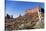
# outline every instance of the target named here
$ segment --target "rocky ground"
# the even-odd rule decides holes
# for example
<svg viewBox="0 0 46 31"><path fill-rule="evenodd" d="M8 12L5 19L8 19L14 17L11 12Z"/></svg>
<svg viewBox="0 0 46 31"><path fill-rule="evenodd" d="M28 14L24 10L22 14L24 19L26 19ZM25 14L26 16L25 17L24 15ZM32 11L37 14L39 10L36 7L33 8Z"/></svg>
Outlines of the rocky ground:
<svg viewBox="0 0 46 31"><path fill-rule="evenodd" d="M41 16L41 21L39 21L39 18L37 13L33 16L27 15L16 17L18 18L12 19L5 19L5 29L10 30L18 30L29 29L33 29L44 28L44 18L45 17Z"/></svg>

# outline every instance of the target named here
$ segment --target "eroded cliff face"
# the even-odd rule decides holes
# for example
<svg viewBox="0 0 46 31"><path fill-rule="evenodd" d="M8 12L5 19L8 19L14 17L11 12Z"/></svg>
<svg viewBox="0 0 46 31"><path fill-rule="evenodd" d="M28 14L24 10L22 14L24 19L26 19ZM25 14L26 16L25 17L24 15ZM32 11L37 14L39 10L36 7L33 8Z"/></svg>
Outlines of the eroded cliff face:
<svg viewBox="0 0 46 31"><path fill-rule="evenodd" d="M26 13L27 14L31 16L34 16L35 13L39 13L37 12L40 11L40 6L39 8L38 6L30 10L27 10Z"/></svg>
<svg viewBox="0 0 46 31"><path fill-rule="evenodd" d="M36 26L37 26L38 29L38 26L37 25L41 26L39 24L42 24L42 22L41 21L44 21L44 19L43 20L39 21L38 11L39 11L39 7L37 7L31 10L28 10L25 14L24 16L20 16L14 19L7 19L5 20L7 22L5 23L6 28L12 29L11 30L19 30L19 29L33 29L36 28ZM44 17L43 15L45 14L41 14L41 18ZM40 21L41 23L39 23ZM39 28L41 28L40 26ZM9 22L8 22L9 21ZM37 23L38 23L38 24ZM37 25L36 25L37 24Z"/></svg>

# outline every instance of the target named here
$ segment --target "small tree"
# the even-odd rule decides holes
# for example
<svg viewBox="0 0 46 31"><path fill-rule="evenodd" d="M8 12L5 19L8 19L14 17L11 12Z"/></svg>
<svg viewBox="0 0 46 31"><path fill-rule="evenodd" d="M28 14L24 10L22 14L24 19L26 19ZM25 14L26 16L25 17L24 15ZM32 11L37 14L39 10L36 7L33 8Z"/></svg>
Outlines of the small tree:
<svg viewBox="0 0 46 31"><path fill-rule="evenodd" d="M44 8L41 8L41 12L44 13Z"/></svg>
<svg viewBox="0 0 46 31"><path fill-rule="evenodd" d="M7 16L8 20L10 17L10 15L8 13Z"/></svg>

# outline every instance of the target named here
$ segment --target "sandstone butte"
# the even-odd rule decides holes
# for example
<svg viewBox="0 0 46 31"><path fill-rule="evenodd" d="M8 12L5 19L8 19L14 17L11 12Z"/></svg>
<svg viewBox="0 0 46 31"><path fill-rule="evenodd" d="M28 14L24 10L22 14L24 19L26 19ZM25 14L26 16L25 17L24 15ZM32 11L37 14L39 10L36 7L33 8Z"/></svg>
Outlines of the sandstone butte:
<svg viewBox="0 0 46 31"><path fill-rule="evenodd" d="M30 10L27 10L26 13L27 14L31 16L34 16L36 12L37 14L39 10L40 12L40 8L41 7L37 6L36 7ZM43 14L40 15L45 16Z"/></svg>

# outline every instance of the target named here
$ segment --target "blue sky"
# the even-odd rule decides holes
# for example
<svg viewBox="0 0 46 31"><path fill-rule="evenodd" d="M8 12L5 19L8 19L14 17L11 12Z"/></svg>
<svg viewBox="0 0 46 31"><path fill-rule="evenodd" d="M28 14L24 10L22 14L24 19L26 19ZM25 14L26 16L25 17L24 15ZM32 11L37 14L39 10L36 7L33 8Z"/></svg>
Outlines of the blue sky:
<svg viewBox="0 0 46 31"><path fill-rule="evenodd" d="M36 2L29 2L17 1L9 1L7 0L6 3L6 15L8 12L9 15L13 15L13 17L17 17L21 14L22 15L26 14L24 12L28 9L30 8L31 9L37 6L39 6L43 8L44 8L44 3Z"/></svg>

